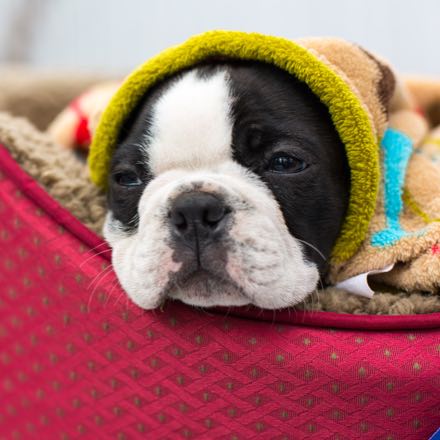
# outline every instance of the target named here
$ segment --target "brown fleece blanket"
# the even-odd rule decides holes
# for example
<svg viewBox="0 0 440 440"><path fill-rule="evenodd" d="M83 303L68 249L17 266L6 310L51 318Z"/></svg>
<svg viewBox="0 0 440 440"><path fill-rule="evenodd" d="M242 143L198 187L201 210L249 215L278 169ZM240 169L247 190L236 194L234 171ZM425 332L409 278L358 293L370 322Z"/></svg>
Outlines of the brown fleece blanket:
<svg viewBox="0 0 440 440"><path fill-rule="evenodd" d="M0 142L7 146L15 159L31 176L38 180L45 190L92 230L100 234L105 214L105 195L88 179L86 163L82 161L70 150L65 149L54 143L46 133L42 132L56 115L74 98L91 85L103 79L91 76L73 76L64 74L57 74L29 72L19 69L0 69L0 115ZM299 308L350 313L385 314L412 314L436 312L440 311L440 297L418 293L391 292L382 286L377 286L375 295L371 300L353 295L338 289L332 288L317 291L303 304L296 306Z"/></svg>

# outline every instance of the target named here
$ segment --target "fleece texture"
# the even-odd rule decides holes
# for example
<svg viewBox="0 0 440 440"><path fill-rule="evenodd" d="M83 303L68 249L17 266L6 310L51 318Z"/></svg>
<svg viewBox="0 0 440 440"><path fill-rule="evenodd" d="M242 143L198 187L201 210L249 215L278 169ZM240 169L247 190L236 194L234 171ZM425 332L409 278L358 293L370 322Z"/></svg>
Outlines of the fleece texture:
<svg viewBox="0 0 440 440"><path fill-rule="evenodd" d="M311 38L294 41L259 34L228 31L212 31L191 38L182 44L168 49L149 60L128 76L117 91L104 111L93 137L89 158L91 178L100 187L106 188L110 157L118 141L119 130L146 92L157 83L175 73L209 60L238 59L258 61L273 64L306 83L327 107L345 148L351 173L351 186L348 210L338 238L332 252L328 281L334 284L365 272L382 269L393 264L393 270L375 277L379 280L406 291L420 290L437 293L440 288L440 177L437 152L432 153L440 143L438 131L429 132L429 122L420 113L420 107L426 106L426 90L422 87L412 86L419 93L412 93L386 62L354 44L336 38ZM423 106L416 101L418 97L425 97Z"/></svg>
<svg viewBox="0 0 440 440"><path fill-rule="evenodd" d="M21 167L41 184L49 194L87 226L97 234L101 234L106 208L106 201L105 194L89 180L86 165L74 155L71 150L62 148L53 141L49 135L38 130L27 120L4 113L0 113L0 143L4 144ZM388 287L380 286L371 300L353 295L340 289L332 288L316 291L303 303L296 306L296 309L329 311L345 313L383 315L401 315L440 312L440 296L434 295L425 295L417 291L409 295L402 292L391 292ZM30 113L31 120L34 115ZM42 116L36 113L36 117ZM0 96L2 91L0 87Z"/></svg>
<svg viewBox="0 0 440 440"><path fill-rule="evenodd" d="M385 265L390 261L398 262L391 273L373 276L375 294L372 299L362 298L335 288L315 291L299 308L350 313L383 314L414 314L440 311L440 296L425 293L438 291L440 249L435 225L439 224L438 196L440 187L437 164L439 159L440 129L434 127L440 120L436 114L440 101L440 81L426 78L412 78L398 84L389 106L390 118L384 122L398 132L405 133L413 140L412 153L406 163L405 183L401 193L401 203L397 211L401 215L400 225L406 230L419 231L408 240L416 240L420 245L414 246L409 242L383 248L371 246L371 238L383 229L384 223L383 188L383 170L377 202L377 208L369 227L367 236L357 253L343 264L333 265L331 275L335 281ZM89 180L85 163L79 160L71 150L60 148L47 133L43 133L31 124L44 128L65 105L102 78L91 77L85 79L83 75L65 75L61 72L39 72L4 68L0 70L0 108L28 120L4 114L0 115L0 142L6 146L20 165L45 188L48 193L91 229L100 234L106 210L104 193ZM371 90L383 81L376 81L364 87ZM403 150L407 151L406 142L402 140ZM353 62L352 69L358 68L358 63ZM358 90L362 88L362 82L359 78ZM379 151L382 159L384 146ZM338 54L343 59L343 50Z"/></svg>
<svg viewBox="0 0 440 440"><path fill-rule="evenodd" d="M192 38L183 44L169 49L148 61L130 75L116 93L104 112L94 135L89 157L89 163L92 179L98 186L105 187L112 152L117 142L121 125L147 91L161 80L175 73L209 59L230 58L259 61L273 64L305 82L310 88L328 107L334 123L346 148L348 160L351 170L351 192L348 210L340 235L333 252L333 258L338 261L344 261L355 253L366 235L369 223L373 214L379 185L379 156L378 143L383 131L385 118L380 109L368 110L368 105L377 107L378 103L369 91L367 80L363 84L364 90L352 87L334 67L317 52L323 54L328 50L332 50L333 40L329 40L330 47L325 46L325 40L304 40L298 43L277 37L228 31L212 31ZM362 52L354 46L339 40L338 45L343 46L345 56L347 51ZM364 64L374 71L374 63L367 54L363 54ZM366 92L367 98L363 99L362 92ZM376 81L374 74L370 82Z"/></svg>
<svg viewBox="0 0 440 440"><path fill-rule="evenodd" d="M6 146L14 158L26 172L39 182L46 191L90 229L100 235L106 211L106 196L88 177L87 167L68 148L62 148L52 140L51 136L36 129L29 120L19 117L13 117L6 113L0 113L0 143ZM302 304L297 304L296 309L329 311L345 313L380 315L401 315L440 312L440 295L426 295L420 292L415 292L409 295L401 291L392 292L387 286L378 286L372 300L353 295L340 289L330 288L316 291ZM9 91L3 91L0 86L0 96ZM31 111L28 116L32 121L34 116ZM32 82L32 76L29 76L28 82ZM38 111L34 117L41 117ZM66 89L70 84L66 83Z"/></svg>

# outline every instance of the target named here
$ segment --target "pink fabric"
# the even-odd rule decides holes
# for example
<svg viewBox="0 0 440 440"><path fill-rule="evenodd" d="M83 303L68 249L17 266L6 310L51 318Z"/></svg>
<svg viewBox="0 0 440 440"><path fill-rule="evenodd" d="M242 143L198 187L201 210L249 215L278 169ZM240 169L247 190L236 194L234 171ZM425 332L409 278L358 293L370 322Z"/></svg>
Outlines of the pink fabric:
<svg viewBox="0 0 440 440"><path fill-rule="evenodd" d="M164 311L145 312L130 303L119 286L109 263L110 251L102 241L53 200L17 166L4 148L0 149L0 438L44 439L77 438L153 439L170 438L249 439L254 437L272 439L427 439L440 424L440 314L400 317L356 316L328 313L263 312L247 309L199 311L176 302L168 305Z"/></svg>

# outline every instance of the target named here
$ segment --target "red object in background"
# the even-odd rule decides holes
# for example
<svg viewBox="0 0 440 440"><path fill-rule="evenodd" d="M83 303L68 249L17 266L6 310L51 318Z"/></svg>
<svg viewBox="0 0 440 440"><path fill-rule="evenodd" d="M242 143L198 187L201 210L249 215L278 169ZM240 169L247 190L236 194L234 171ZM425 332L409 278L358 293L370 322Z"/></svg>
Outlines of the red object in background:
<svg viewBox="0 0 440 440"><path fill-rule="evenodd" d="M177 302L168 305L164 311L145 312L130 303L118 284L109 262L110 251L103 242L49 196L17 166L4 148L0 149L0 439L175 439L184 438L223 439L427 439L440 424L440 314L409 316L359 316L320 312L311 313L263 312L245 309L198 311Z"/></svg>
<svg viewBox="0 0 440 440"><path fill-rule="evenodd" d="M77 146L84 149L88 149L91 142L91 134L89 128L89 121L87 116L83 112L80 106L80 97L72 102L69 107L74 111L78 118L78 120L74 135L74 141Z"/></svg>

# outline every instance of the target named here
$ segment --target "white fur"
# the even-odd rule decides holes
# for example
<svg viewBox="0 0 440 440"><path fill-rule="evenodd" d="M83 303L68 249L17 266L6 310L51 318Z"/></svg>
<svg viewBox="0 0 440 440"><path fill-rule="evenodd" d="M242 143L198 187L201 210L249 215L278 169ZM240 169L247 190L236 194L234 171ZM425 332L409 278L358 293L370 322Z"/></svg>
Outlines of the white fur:
<svg viewBox="0 0 440 440"><path fill-rule="evenodd" d="M205 80L198 78L195 71L191 71L169 89L159 100L154 109L154 121L150 130L148 151L150 168L155 176L168 170L179 167L190 169L198 169L205 167L214 166L231 157L232 125L229 115L230 105L229 90L227 84L227 77L225 72L221 72Z"/></svg>
<svg viewBox="0 0 440 440"><path fill-rule="evenodd" d="M139 202L139 228L133 235L125 234L109 212L103 233L113 249L113 264L121 284L134 302L145 309L155 309L167 296L200 306L253 304L264 308L273 309L291 306L299 302L315 289L319 278L317 266L304 260L301 244L289 233L280 209L272 194L258 177L233 161L231 145L232 136L231 105L227 74L222 72L203 80L190 71L168 89L153 110L153 122L148 141L149 164L156 177L148 184ZM225 270L238 287L225 295L221 286L211 295L200 295L184 286L168 286L170 274L179 270L180 264L172 260L172 251L166 243L169 238L168 213L170 201L182 192L190 190L195 184L202 185L202 191L221 194L231 208L234 221L229 234L234 245L228 250L228 258Z"/></svg>

